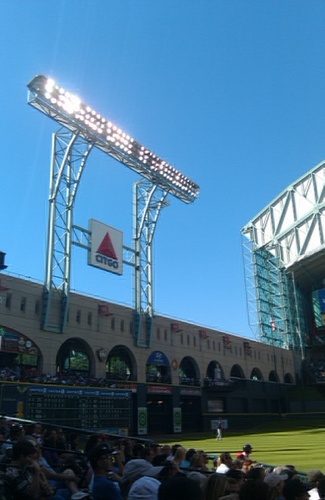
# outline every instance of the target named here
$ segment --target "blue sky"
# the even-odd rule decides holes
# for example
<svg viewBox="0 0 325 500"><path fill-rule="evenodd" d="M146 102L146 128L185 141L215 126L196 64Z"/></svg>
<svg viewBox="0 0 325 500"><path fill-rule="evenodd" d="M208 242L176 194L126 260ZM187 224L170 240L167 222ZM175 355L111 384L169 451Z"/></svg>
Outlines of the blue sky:
<svg viewBox="0 0 325 500"><path fill-rule="evenodd" d="M1 194L0 249L6 253L7 271L44 281L45 266L51 146L51 135L58 130L57 124L27 104L27 83L37 74L49 75L131 135L198 183L201 189L199 198L189 206L170 196L170 206L163 210L158 221L154 244L154 302L157 313L248 337L253 336L248 323L241 239L241 228L290 184L324 159L325 3L321 0L2 0L0 21L1 107ZM137 175L99 151L93 151L89 157L75 205L74 223L87 228L91 217L124 231L124 244L132 245L132 191ZM131 305L133 300L131 267L121 278L87 266L86 251L73 247L72 289Z"/></svg>

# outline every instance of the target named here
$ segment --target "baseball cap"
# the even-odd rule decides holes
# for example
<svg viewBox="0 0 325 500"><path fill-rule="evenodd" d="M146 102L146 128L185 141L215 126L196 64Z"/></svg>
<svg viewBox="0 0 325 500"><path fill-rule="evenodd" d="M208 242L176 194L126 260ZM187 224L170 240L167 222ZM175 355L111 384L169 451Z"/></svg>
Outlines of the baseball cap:
<svg viewBox="0 0 325 500"><path fill-rule="evenodd" d="M130 481L138 479L141 476L151 476L153 477L158 475L162 470L164 466L153 466L151 463L144 459L132 459L126 463L122 476L122 483L124 484Z"/></svg>
<svg viewBox="0 0 325 500"><path fill-rule="evenodd" d="M286 474L279 474L272 472L265 476L264 481L265 482L270 486L272 487L276 487L281 481L284 481L288 479L288 475Z"/></svg>
<svg viewBox="0 0 325 500"><path fill-rule="evenodd" d="M93 463L100 459L104 456L106 455L110 455L112 452L111 448L106 444L104 443L95 447L90 451L89 455L89 459L91 463Z"/></svg>
<svg viewBox="0 0 325 500"><path fill-rule="evenodd" d="M151 500L156 497L157 499L158 489L161 483L156 479L154 477L150 477L144 476L135 481L131 487L130 492L129 490L128 500Z"/></svg>

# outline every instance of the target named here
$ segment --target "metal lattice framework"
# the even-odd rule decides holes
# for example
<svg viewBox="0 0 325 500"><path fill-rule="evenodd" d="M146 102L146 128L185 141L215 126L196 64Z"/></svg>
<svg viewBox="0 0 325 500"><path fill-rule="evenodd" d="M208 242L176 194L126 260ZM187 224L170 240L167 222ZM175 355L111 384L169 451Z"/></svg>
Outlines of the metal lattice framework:
<svg viewBox="0 0 325 500"><path fill-rule="evenodd" d="M168 192L164 190L159 186L151 183L148 180L144 179L135 184L135 190L134 197L135 203L134 226L134 238L135 260L134 272L135 276L135 285L137 289L135 295L135 316L134 320L138 334L136 340L137 345L142 346L148 346L152 335L154 311L153 304L153 261L152 248L154 235L158 218L161 211L167 204L166 199Z"/></svg>
<svg viewBox="0 0 325 500"><path fill-rule="evenodd" d="M274 200L242 229L244 254L248 311L251 325L262 341L284 347L299 348L303 354L307 333L306 319L304 309L307 292L314 287L321 276L325 276L325 261L324 257L325 245L325 163L321 163L291 185Z"/></svg>
<svg viewBox="0 0 325 500"><path fill-rule="evenodd" d="M68 314L68 302L70 287L72 234L73 222L73 208L78 188L87 159L94 145L83 138L65 129L62 129L53 135L49 204L48 238L44 301L43 327L48 330L59 331L64 331ZM54 304L59 304L58 311Z"/></svg>
<svg viewBox="0 0 325 500"><path fill-rule="evenodd" d="M44 295L43 328L54 332L64 332L68 315L71 265L71 245L74 244L89 250L91 234L85 229L73 224L73 210L77 192L88 157L94 146L139 174L144 179L136 183L135 194L134 247L123 247L123 262L134 267L134 311L135 315L134 328L134 338L137 345L146 347L150 345L154 319L153 298L153 270L152 247L156 225L162 208L167 205L166 198L169 193L187 203L193 202L199 194L199 186L174 167L156 155L84 103L76 96L65 90L47 77L41 75L35 77L28 85L28 103L60 124L60 130L53 136L49 211L47 262Z"/></svg>

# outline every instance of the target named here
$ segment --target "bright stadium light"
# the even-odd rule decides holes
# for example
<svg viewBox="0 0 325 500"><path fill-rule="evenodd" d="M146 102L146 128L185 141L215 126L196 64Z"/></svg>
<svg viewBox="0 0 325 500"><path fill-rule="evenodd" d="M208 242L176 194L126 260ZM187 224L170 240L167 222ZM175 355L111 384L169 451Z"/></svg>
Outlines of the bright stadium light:
<svg viewBox="0 0 325 500"><path fill-rule="evenodd" d="M29 90L28 99L29 104L52 118L64 127L81 136L89 142L130 168L176 197L187 203L195 201L199 193L199 186L178 170L131 137L116 125L103 117L93 109L81 101L77 96L62 88L52 79L42 75L37 75L27 86Z"/></svg>

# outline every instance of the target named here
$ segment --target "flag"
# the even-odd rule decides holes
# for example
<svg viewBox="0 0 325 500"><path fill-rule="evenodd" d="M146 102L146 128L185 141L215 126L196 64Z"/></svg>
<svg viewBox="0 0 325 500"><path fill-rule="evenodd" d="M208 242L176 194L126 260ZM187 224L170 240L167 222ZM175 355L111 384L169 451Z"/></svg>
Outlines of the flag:
<svg viewBox="0 0 325 500"><path fill-rule="evenodd" d="M176 332L181 332L182 330L179 326L179 324L177 323L171 323L171 331Z"/></svg>
<svg viewBox="0 0 325 500"><path fill-rule="evenodd" d="M9 290L9 288L4 286L1 284L1 279L0 281L0 291L5 291Z"/></svg>
<svg viewBox="0 0 325 500"><path fill-rule="evenodd" d="M205 339L209 338L209 337L205 330L199 330L199 334L200 338Z"/></svg>
<svg viewBox="0 0 325 500"><path fill-rule="evenodd" d="M245 341L243 343L244 349L244 353L247 354L251 355L251 349L252 349L249 342Z"/></svg>
<svg viewBox="0 0 325 500"><path fill-rule="evenodd" d="M101 316L110 316L114 314L110 312L107 304L99 304L98 307L98 315Z"/></svg>
<svg viewBox="0 0 325 500"><path fill-rule="evenodd" d="M223 343L225 348L227 348L231 349L232 343L230 338L229 337L229 336L224 335L223 338Z"/></svg>

